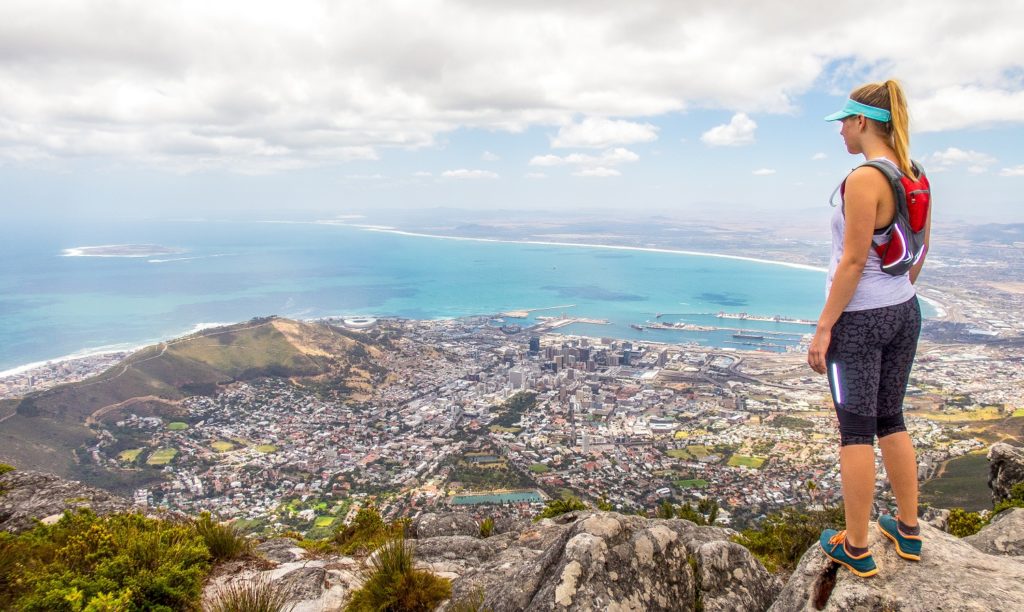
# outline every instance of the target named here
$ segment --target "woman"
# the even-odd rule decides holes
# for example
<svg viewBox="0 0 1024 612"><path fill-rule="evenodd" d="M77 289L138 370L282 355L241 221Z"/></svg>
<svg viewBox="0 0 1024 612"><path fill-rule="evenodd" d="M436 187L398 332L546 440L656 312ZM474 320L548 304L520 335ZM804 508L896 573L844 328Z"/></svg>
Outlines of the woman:
<svg viewBox="0 0 1024 612"><path fill-rule="evenodd" d="M897 501L898 517L879 516L878 529L896 545L897 553L905 559L920 560L921 541L917 518L917 469L915 451L904 424L902 405L919 335L921 316L914 286L924 262L923 256L906 275L893 276L881 270L879 256L872 247L874 233L891 225L897 207L892 187L880 169L862 165L849 174L842 186L842 201L832 218L833 251L828 279L828 296L809 349L808 363L817 373L827 373L841 433L840 466L847 530L824 530L819 543L829 557L863 578L878 572L868 547L868 530L875 483L874 439L877 435L886 472ZM885 159L909 177L917 179L917 170L910 160L907 107L902 89L894 80L857 87L842 110L825 118L829 121L842 121L841 133L849 153L871 160ZM925 231L925 243L930 239L930 216Z"/></svg>

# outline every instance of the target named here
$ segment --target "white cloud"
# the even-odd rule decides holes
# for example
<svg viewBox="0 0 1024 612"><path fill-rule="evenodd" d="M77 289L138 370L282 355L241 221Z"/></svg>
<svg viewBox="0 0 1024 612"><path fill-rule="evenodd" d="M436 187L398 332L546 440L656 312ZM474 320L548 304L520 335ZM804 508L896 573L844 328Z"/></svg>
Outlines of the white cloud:
<svg viewBox="0 0 1024 612"><path fill-rule="evenodd" d="M497 155L489 151L484 151L481 157L482 161L492 162L500 160L500 156Z"/></svg>
<svg viewBox="0 0 1024 612"><path fill-rule="evenodd" d="M776 170L771 168L761 168L753 171L752 174L758 176L767 176L771 175L776 174Z"/></svg>
<svg viewBox="0 0 1024 612"><path fill-rule="evenodd" d="M1024 87L1019 76L1024 43L1017 24L1024 22L1024 3L1004 0L995 9L988 3L909 1L887 5L885 20L851 0L835 0L833 17L808 0L783 3L707 3L698 8L668 0L645 3L468 3L451 0L357 3L298 0L284 4L236 0L108 3L98 0L6 0L0 4L0 158L18 163L84 157L149 164L180 171L215 169L257 172L376 158L384 148L425 148L457 129L522 131L531 127L567 126L554 140L599 148L653 135L640 121L694 108L739 110L745 113L794 113L798 97L825 82L845 92L854 82L904 74L916 131L932 131L1024 122ZM928 27L906 28L927 13ZM587 120L571 123L577 116L622 118ZM872 32L872 45L862 44L865 31Z"/></svg>
<svg viewBox="0 0 1024 612"><path fill-rule="evenodd" d="M576 153L570 154L563 157L552 154L532 157L528 165L539 166L574 165L581 166L607 166L638 161L640 157L633 151L620 147L616 148L607 149L598 156Z"/></svg>
<svg viewBox="0 0 1024 612"><path fill-rule="evenodd" d="M379 173L375 173L373 174L353 174L344 176L346 179L355 180L381 180L386 178L385 176Z"/></svg>
<svg viewBox="0 0 1024 612"><path fill-rule="evenodd" d="M819 160L827 159L827 155L823 152L817 152L810 158L815 161Z"/></svg>
<svg viewBox="0 0 1024 612"><path fill-rule="evenodd" d="M987 173L988 167L997 162L993 156L973 150L964 150L954 147L949 147L943 151L937 151L927 157L926 171L945 171L960 166L967 166L968 173L975 174Z"/></svg>
<svg viewBox="0 0 1024 612"><path fill-rule="evenodd" d="M413 173L413 176L423 178L431 177L434 175L430 172L426 171L418 171Z"/></svg>
<svg viewBox="0 0 1024 612"><path fill-rule="evenodd" d="M1011 177L1024 176L1024 165L1017 165L1019 166L1009 167L1004 168L999 172L1000 176Z"/></svg>
<svg viewBox="0 0 1024 612"><path fill-rule="evenodd" d="M500 178L498 174L494 172L483 170L458 169L445 171L440 175L444 178L461 179L495 179Z"/></svg>
<svg viewBox="0 0 1024 612"><path fill-rule="evenodd" d="M729 124L719 125L703 133L701 137L702 142L710 146L741 146L753 143L757 124L744 113L736 113L732 118Z"/></svg>
<svg viewBox="0 0 1024 612"><path fill-rule="evenodd" d="M657 127L647 123L638 123L622 120L613 120L596 117L589 117L578 123L571 124L561 127L556 137L552 139L551 146L555 148L604 148L619 144L627 144L651 142L657 139Z"/></svg>
<svg viewBox="0 0 1024 612"><path fill-rule="evenodd" d="M525 173L524 177L528 179L543 179L547 177L546 173L538 172Z"/></svg>
<svg viewBox="0 0 1024 612"><path fill-rule="evenodd" d="M620 176L621 172L612 168L601 167L584 168L571 174L574 176L585 177L609 177Z"/></svg>

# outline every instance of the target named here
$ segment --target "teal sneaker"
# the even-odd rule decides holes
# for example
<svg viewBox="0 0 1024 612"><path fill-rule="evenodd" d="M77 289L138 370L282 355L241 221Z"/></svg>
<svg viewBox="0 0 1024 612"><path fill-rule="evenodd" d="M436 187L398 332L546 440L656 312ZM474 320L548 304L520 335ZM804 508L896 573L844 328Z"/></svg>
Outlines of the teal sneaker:
<svg viewBox="0 0 1024 612"><path fill-rule="evenodd" d="M898 524L898 518L891 515L880 515L877 524L877 528L882 534L894 543L898 555L905 559L916 561L920 561L921 557L922 543L922 539L919 535L917 536L906 535L899 531Z"/></svg>
<svg viewBox="0 0 1024 612"><path fill-rule="evenodd" d="M846 531L837 531L833 529L825 529L820 537L819 543L826 555L833 561L844 566L857 576L866 578L877 574L878 570L870 551L858 557L854 557L847 552L844 544L846 537Z"/></svg>

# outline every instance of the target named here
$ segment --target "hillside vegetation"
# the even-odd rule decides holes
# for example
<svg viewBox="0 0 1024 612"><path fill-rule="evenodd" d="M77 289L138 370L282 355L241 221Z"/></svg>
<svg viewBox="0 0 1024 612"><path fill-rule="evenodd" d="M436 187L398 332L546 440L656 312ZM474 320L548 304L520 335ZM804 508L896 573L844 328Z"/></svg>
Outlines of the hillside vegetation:
<svg viewBox="0 0 1024 612"><path fill-rule="evenodd" d="M360 401L377 385L386 380L389 373L376 362L385 349L364 334L319 323L307 323L273 317L207 330L139 350L103 373L89 379L32 394L16 402L14 415L0 422L0 459L24 467L44 470L90 482L109 477L108 470L94 470L84 449L96 438L95 425L120 419L129 411L140 416L160 416L173 420L183 412L179 400L192 395L213 395L221 385L265 377L287 377L309 386ZM139 475L123 474L113 476L131 481Z"/></svg>

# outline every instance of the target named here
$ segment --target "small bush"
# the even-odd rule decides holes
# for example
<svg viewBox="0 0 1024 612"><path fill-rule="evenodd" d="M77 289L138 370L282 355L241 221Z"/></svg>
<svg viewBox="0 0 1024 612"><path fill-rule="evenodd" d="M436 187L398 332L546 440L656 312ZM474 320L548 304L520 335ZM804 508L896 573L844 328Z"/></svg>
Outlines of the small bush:
<svg viewBox="0 0 1024 612"><path fill-rule="evenodd" d="M447 608L448 612L493 612L492 608L484 607L485 593L482 588L478 588L468 595L449 604Z"/></svg>
<svg viewBox="0 0 1024 612"><path fill-rule="evenodd" d="M780 512L768 515L757 528L747 529L732 539L749 550L772 572L793 570L805 551L818 541L822 531L826 528L845 529L845 516L842 504L819 511L805 511L800 509L788 508Z"/></svg>
<svg viewBox="0 0 1024 612"><path fill-rule="evenodd" d="M363 554L373 551L390 538L399 535L404 535L405 524L400 522L392 525L386 524L374 506L365 506L359 510L352 523L339 529L335 532L334 541L338 546L339 552L344 555Z"/></svg>
<svg viewBox="0 0 1024 612"><path fill-rule="evenodd" d="M1010 490L1008 499L1003 500L994 505L992 514L989 520L997 514L1008 509L1018 507L1024 507L1024 482L1013 484Z"/></svg>
<svg viewBox="0 0 1024 612"><path fill-rule="evenodd" d="M611 503L607 500L606 496L602 495L596 504L597 509L603 511L612 511L613 507Z"/></svg>
<svg viewBox="0 0 1024 612"><path fill-rule="evenodd" d="M220 523L214 520L208 512L203 512L195 522L194 527L197 533L203 538L212 558L216 562L230 560L251 552L252 547L251 541L242 534L233 525Z"/></svg>
<svg viewBox="0 0 1024 612"><path fill-rule="evenodd" d="M286 593L278 588L271 582L265 580L249 581L242 584L234 583L221 590L207 608L207 612L283 612L290 609L294 606L288 604L288 598Z"/></svg>
<svg viewBox="0 0 1024 612"><path fill-rule="evenodd" d="M124 610L165 610L194 609L198 604L204 579L209 569L209 553L201 538L188 525L178 525L133 514L117 514L101 517L83 508L74 514L68 512L54 525L38 525L34 530L14 536L2 535L0 541L0 608L31 611Z"/></svg>
<svg viewBox="0 0 1024 612"><path fill-rule="evenodd" d="M480 527L480 538L486 538L490 537L493 533L495 525L493 518L489 517L485 517L481 522Z"/></svg>
<svg viewBox="0 0 1024 612"><path fill-rule="evenodd" d="M0 475L13 471L16 471L14 467L8 464L0 463Z"/></svg>
<svg viewBox="0 0 1024 612"><path fill-rule="evenodd" d="M983 527L988 523L978 512L965 511L963 508L952 508L950 512L948 523L948 527L949 533L958 537L964 537L976 534Z"/></svg>
<svg viewBox="0 0 1024 612"><path fill-rule="evenodd" d="M425 612L433 610L451 595L451 582L426 571L414 569L412 551L402 535L388 540L379 547L371 560L371 567L364 585L353 594L346 608L350 612L404 611L413 612Z"/></svg>
<svg viewBox="0 0 1024 612"><path fill-rule="evenodd" d="M548 501L544 508L534 519L535 522L546 518L552 518L570 512L582 510L586 510L587 506L580 500L573 496L569 495L562 499L553 499Z"/></svg>

